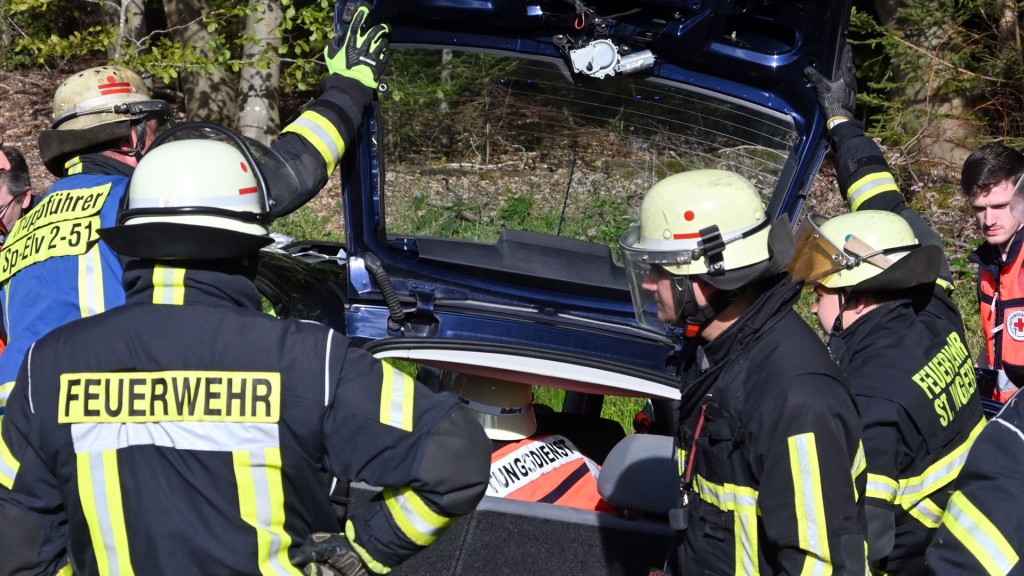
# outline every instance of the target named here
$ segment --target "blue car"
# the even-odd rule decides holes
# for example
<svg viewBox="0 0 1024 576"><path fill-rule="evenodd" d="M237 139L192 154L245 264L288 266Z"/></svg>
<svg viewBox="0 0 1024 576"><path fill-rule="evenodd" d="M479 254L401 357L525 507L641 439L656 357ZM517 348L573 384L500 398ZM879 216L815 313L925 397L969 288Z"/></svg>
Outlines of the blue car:
<svg viewBox="0 0 1024 576"><path fill-rule="evenodd" d="M376 0L370 18L390 23L392 64L354 146L342 163L344 243L296 241L266 251L259 284L280 315L316 320L332 326L380 358L399 360L428 378L440 369L499 378L565 392L558 411L599 420L606 397L660 401L679 400L678 339L638 324L616 245L648 187L671 173L698 168L723 168L741 173L757 185L772 215L788 214L795 221L826 150L824 119L802 70L809 65L831 76L843 43L850 10L849 0L643 0L626 2L559 0ZM674 535L665 518L677 491L670 438L653 439L638 450L617 449L602 462L613 493L603 495L620 515L487 497L476 512L458 522L439 542L394 571L398 574L640 574L663 563ZM356 485L352 507L374 489Z"/></svg>

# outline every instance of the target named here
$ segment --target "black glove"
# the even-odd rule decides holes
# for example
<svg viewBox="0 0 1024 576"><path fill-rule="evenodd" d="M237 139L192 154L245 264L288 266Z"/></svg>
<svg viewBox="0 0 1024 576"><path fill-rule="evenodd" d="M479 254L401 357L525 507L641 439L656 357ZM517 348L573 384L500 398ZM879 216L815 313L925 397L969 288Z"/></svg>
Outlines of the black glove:
<svg viewBox="0 0 1024 576"><path fill-rule="evenodd" d="M337 74L355 79L370 89L377 89L378 81L388 64L388 56L386 52L389 42L385 36L390 30L388 24L378 24L364 31L363 26L370 9L368 4L360 2L357 6L344 38L337 36L327 43L324 54L328 70L331 74Z"/></svg>
<svg viewBox="0 0 1024 576"><path fill-rule="evenodd" d="M856 103L856 71L853 64L851 47L846 43L840 56L840 64L836 79L830 81L812 67L805 68L804 72L805 76L814 87L817 94L819 103L828 118L826 126L830 129L837 124L854 118L854 111Z"/></svg>
<svg viewBox="0 0 1024 576"><path fill-rule="evenodd" d="M312 534L300 548L289 550L289 560L307 576L370 576L370 572L366 568L361 559L349 543L347 537L343 534L335 534L318 532Z"/></svg>

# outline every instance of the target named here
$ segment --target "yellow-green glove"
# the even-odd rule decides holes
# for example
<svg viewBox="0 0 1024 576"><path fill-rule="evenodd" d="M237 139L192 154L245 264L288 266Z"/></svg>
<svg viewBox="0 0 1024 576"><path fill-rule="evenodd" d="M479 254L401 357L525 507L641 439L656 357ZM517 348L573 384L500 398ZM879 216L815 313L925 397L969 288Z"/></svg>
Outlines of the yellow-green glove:
<svg viewBox="0 0 1024 576"><path fill-rule="evenodd" d="M390 29L387 24L378 24L363 31L363 26L371 8L368 4L360 2L354 13L344 38L336 37L329 42L324 51L325 59L329 73L336 74L354 79L371 89L378 88L378 81L388 64L387 48L390 43L386 37Z"/></svg>

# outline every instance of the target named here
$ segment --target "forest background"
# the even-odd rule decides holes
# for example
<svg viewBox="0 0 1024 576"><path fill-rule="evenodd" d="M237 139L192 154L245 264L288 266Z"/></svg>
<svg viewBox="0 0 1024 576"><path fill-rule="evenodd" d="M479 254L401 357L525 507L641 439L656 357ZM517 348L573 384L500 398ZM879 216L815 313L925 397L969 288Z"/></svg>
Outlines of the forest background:
<svg viewBox="0 0 1024 576"><path fill-rule="evenodd" d="M35 139L50 124L52 91L69 74L98 64L117 63L148 75L155 95L172 103L180 120L209 120L233 127L249 136L269 141L297 113L299 106L316 96L317 82L325 71L321 52L331 33L334 2L325 0L0 0L0 125L8 143L20 147L32 166L34 191L41 194L54 179L40 163ZM943 236L957 282L956 298L965 315L972 351L981 350L973 272L965 257L980 242L974 220L959 192L959 169L968 152L987 142L1000 141L1019 149L1024 142L1024 58L1021 35L1022 6L1015 0L855 0L849 33L858 71L858 117L885 152L907 198ZM280 224L285 232L306 238L340 238L340 188L336 177L331 183L312 203ZM828 215L842 211L830 163L826 161L815 183L807 206ZM425 91L443 100L459 89L458 83L440 79ZM436 114L436 103L424 102L423 114ZM401 86L401 70L391 69L392 83ZM401 98L402 91L392 91L385 98Z"/></svg>

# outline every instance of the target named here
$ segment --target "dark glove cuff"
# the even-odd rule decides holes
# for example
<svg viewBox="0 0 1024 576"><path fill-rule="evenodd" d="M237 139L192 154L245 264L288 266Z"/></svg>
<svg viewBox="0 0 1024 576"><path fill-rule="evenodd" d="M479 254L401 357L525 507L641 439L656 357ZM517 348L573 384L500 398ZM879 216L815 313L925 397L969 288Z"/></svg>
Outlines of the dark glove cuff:
<svg viewBox="0 0 1024 576"><path fill-rule="evenodd" d="M357 111L354 117L359 117L364 107L373 99L374 91L355 79L337 74L327 74L321 82L321 88L324 95L337 102L346 101L345 108ZM340 92L341 98L338 97Z"/></svg>

